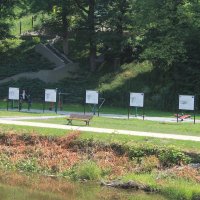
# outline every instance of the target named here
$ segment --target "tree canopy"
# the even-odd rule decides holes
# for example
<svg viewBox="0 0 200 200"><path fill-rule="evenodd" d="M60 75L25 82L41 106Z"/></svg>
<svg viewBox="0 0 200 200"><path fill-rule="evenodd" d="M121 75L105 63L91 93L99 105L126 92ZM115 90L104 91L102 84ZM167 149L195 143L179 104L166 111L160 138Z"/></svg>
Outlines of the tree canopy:
<svg viewBox="0 0 200 200"><path fill-rule="evenodd" d="M108 62L109 68L114 68L112 64L118 59L121 64L133 62L138 63L147 60L152 63L157 74L159 74L158 80L161 82L159 92L165 87L165 94L169 93L173 90L177 92L179 89L184 87L189 94L190 91L200 94L200 83L199 79L200 71L200 4L199 0L102 0L14 0L0 0L0 39L6 38L9 34L10 25L8 20L16 16L15 10L16 6L26 6L31 13L35 14L41 12L49 16L48 20L44 21L43 26L54 38L57 34L62 38L63 52L70 56L70 49L76 53L76 58L80 59L81 56L86 56L90 67L90 71L95 72L103 62ZM71 47L71 40L76 41L76 46Z"/></svg>

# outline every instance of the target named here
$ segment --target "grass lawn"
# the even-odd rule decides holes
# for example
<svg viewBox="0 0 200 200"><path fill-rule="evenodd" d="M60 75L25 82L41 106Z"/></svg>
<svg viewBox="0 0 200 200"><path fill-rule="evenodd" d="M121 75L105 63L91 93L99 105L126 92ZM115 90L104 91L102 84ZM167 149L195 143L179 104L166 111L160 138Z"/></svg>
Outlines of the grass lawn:
<svg viewBox="0 0 200 200"><path fill-rule="evenodd" d="M90 127L106 128L124 130L140 131L164 133L175 134L187 135L200 136L200 124L195 124L195 126L192 122L188 123L183 123L181 122L177 124L178 123L168 123L149 121L145 120L131 119L115 119L103 117L94 117L90 123ZM36 122L40 122L56 124L67 124L67 120L63 117L63 118L50 119L40 120L30 120ZM77 125L81 126L85 125L85 122L73 121L73 125Z"/></svg>
<svg viewBox="0 0 200 200"><path fill-rule="evenodd" d="M100 110L100 113L105 114L115 114L128 115L128 108L122 107L116 107L105 105L106 106L102 106ZM174 112L155 110L149 108L145 108L145 116L160 117L170 117L174 118L174 114L177 112ZM59 106L58 107L58 111L69 112L83 112L84 110L84 106L80 104L63 104L61 110ZM31 109L43 109L43 103L41 99L41 102L35 102L33 99ZM143 110L140 108L137 109L137 112L135 108L130 108L130 114L134 116L137 113L137 115L143 115ZM7 105L5 100L0 100L0 108L4 109L8 108L5 106ZM92 112L93 107L91 106L93 105L86 105L86 112ZM29 106L27 104L25 101L22 105L22 108L25 109ZM45 105L45 109L47 109L50 107L50 103L46 103ZM184 114L188 114L193 115L191 112L184 112ZM196 119L200 118L199 114L197 114ZM55 110L55 107L52 108Z"/></svg>
<svg viewBox="0 0 200 200"><path fill-rule="evenodd" d="M53 113L43 113L27 112L20 112L16 110L17 111L8 111L0 110L0 118L7 117L27 117L25 116L29 117L32 116L32 117L47 116L52 115L56 115L56 114L52 112Z"/></svg>
<svg viewBox="0 0 200 200"><path fill-rule="evenodd" d="M133 174L128 174L123 177L123 180L126 181L133 180L144 184L148 183L151 187L160 189L160 193L166 196L170 199L200 199L198 198L193 198L195 194L199 194L200 192L199 183L189 180L178 178L165 177L159 178L158 174L153 173L149 173L137 174L131 173Z"/></svg>

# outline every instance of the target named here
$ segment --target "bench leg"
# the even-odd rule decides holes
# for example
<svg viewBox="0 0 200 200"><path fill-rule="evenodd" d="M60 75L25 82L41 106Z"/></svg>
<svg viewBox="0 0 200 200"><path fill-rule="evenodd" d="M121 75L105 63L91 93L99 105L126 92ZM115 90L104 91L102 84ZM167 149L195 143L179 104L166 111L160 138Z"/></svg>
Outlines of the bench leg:
<svg viewBox="0 0 200 200"><path fill-rule="evenodd" d="M67 125L72 125L72 120L67 119L69 120L68 121Z"/></svg>

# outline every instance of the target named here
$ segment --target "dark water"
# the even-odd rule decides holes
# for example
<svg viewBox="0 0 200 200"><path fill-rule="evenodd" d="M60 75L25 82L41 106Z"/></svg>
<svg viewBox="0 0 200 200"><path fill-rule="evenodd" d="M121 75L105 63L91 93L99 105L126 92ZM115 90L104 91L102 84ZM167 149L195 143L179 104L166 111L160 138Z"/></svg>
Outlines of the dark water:
<svg viewBox="0 0 200 200"><path fill-rule="evenodd" d="M9 174L5 173L0 175L0 200L163 200L167 199L157 194L149 194L139 191L129 191L99 186L99 183L72 183L67 181L67 180L44 177L24 176L17 174Z"/></svg>

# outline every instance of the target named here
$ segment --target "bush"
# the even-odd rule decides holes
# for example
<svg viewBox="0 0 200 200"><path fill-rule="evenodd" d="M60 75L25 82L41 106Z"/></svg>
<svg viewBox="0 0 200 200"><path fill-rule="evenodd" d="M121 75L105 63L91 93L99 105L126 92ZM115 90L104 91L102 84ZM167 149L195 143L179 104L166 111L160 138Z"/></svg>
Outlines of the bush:
<svg viewBox="0 0 200 200"><path fill-rule="evenodd" d="M155 156L150 156L148 157L144 157L141 162L139 169L139 172L143 172L147 173L146 172L150 173L153 169L158 168L160 163L159 164L159 159Z"/></svg>
<svg viewBox="0 0 200 200"><path fill-rule="evenodd" d="M190 162L190 157L188 156L180 150L174 147L169 147L163 146L165 147L160 147L155 145L151 145L145 144L147 145L136 145L129 147L127 147L127 152L130 158L132 159L137 158L141 163L142 157L155 155L159 160L161 165L165 167L169 167L169 166L185 164Z"/></svg>
<svg viewBox="0 0 200 200"><path fill-rule="evenodd" d="M84 180L82 179L91 180L98 180L101 176L101 170L97 165L95 162L89 160L87 161L86 161L82 163L80 163L77 167L76 171L76 175L77 179L80 179Z"/></svg>
<svg viewBox="0 0 200 200"><path fill-rule="evenodd" d="M185 164L190 162L190 158L187 156L182 152L180 150L173 147L169 148L165 148L160 150L158 156L159 159L162 165L165 166L179 165Z"/></svg>
<svg viewBox="0 0 200 200"><path fill-rule="evenodd" d="M38 170L38 166L35 160L33 159L28 159L26 160L21 160L16 164L16 168L21 171L30 172L37 172Z"/></svg>

